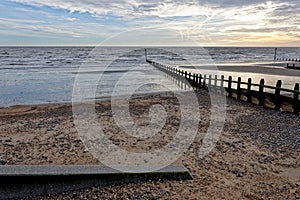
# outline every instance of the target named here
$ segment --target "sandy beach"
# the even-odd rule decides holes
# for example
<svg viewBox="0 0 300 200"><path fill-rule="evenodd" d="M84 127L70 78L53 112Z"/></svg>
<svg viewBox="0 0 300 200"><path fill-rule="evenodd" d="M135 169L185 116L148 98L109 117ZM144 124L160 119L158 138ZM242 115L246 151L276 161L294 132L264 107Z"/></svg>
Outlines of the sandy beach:
<svg viewBox="0 0 300 200"><path fill-rule="evenodd" d="M300 200L300 0L236 1L229 0L161 1L129 0L95 1L85 0L1 0L0 5L0 170L0 199L14 198L43 200L50 199L66 200L127 199L137 200L178 199L205 200L209 199L274 200Z"/></svg>
<svg viewBox="0 0 300 200"><path fill-rule="evenodd" d="M214 149L202 160L199 156L199 150L202 143L201 132L205 132L208 128L210 111L210 103L208 94L204 91L198 92L201 118L199 125L199 134L191 146L176 162L184 164L193 176L193 180L177 181L162 180L158 181L139 181L123 184L117 184L75 191L67 193L40 197L35 199L172 199L300 199L300 164L299 160L300 152L299 117L290 114L272 110L232 99L228 99L226 122L221 136ZM25 106L16 106L0 109L0 159L8 165L16 165L31 164L35 165L74 164L101 164L84 146L79 138L73 121L71 104L49 104L47 105ZM119 130L113 120L110 108L110 101L103 101L96 104L96 111L99 119L109 134L109 138L117 145L130 151L146 151L150 149L157 149L169 142L176 129L176 123L179 119L179 114L177 100L171 94L155 94L135 98L130 101L132 117L136 119L148 117L148 109L151 105L159 103L163 105L168 112L168 116L163 134L146 140L131 138L130 139Z"/></svg>

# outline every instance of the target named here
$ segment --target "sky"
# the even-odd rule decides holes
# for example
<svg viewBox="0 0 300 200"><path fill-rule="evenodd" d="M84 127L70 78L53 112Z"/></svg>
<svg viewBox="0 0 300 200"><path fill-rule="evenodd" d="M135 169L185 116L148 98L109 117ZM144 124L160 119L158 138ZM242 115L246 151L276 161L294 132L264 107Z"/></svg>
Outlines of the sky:
<svg viewBox="0 0 300 200"><path fill-rule="evenodd" d="M196 0L190 1L172 0L0 0L0 46L94 46L98 45L117 46L238 46L300 46L300 0Z"/></svg>

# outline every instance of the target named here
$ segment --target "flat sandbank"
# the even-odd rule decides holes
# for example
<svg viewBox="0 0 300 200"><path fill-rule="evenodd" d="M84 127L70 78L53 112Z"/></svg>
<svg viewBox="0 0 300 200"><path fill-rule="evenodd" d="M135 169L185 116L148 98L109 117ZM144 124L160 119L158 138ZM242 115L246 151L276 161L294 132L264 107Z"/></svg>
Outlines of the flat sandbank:
<svg viewBox="0 0 300 200"><path fill-rule="evenodd" d="M242 63L238 62L236 63L215 63L214 67L211 66L213 65L195 65L194 67L199 70L210 70L214 71L216 70L228 72L233 72L252 73L265 74L272 75L289 76L296 77L300 77L300 70L291 69L287 69L286 67L286 63L284 62L264 62ZM187 66L182 66L180 68L184 69L188 69L191 67ZM300 65L300 62L295 65Z"/></svg>

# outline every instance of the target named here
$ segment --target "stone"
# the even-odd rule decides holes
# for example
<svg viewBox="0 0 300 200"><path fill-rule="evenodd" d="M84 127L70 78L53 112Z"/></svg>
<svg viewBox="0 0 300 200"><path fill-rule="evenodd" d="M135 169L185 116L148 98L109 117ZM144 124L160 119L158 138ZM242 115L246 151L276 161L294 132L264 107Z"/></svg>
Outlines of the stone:
<svg viewBox="0 0 300 200"><path fill-rule="evenodd" d="M6 165L7 162L3 159L0 158L0 165Z"/></svg>
<svg viewBox="0 0 300 200"><path fill-rule="evenodd" d="M83 152L86 153L90 152L89 151L88 147L87 149L86 147Z"/></svg>
<svg viewBox="0 0 300 200"><path fill-rule="evenodd" d="M37 123L36 128L43 128L46 127L42 124L38 124Z"/></svg>

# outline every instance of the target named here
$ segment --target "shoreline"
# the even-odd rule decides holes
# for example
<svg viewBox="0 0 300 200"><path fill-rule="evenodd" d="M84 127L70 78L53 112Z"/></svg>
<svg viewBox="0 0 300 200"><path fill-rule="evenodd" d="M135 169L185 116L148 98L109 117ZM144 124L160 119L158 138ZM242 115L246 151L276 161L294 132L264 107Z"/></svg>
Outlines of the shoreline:
<svg viewBox="0 0 300 200"><path fill-rule="evenodd" d="M222 64L216 63L216 67L208 66L199 66L195 65L197 71L204 75L205 74L219 75L225 75L225 77L232 76L237 79L238 75L242 77L243 81L247 81L248 78L252 78L254 82L259 83L259 79L265 78L266 85L275 86L278 79L281 79L283 83L283 88L289 89L293 89L295 83L300 82L300 70L288 69L284 68L284 63L276 62L276 65L272 62L257 62L252 65L249 64L249 62L245 63L239 62L241 63L235 63L233 67L232 64ZM71 103L71 99L72 97L68 95L67 97L60 94L62 96L57 96L63 99L70 99L70 101L66 101L48 102L49 100L41 96L37 96L42 100L38 102L29 103L33 99L28 98L28 94L24 93L24 99L22 102L18 100L14 102L14 104L9 103L5 97L2 101L3 103L0 108L6 108L10 106L21 105L37 105L41 104L64 103ZM180 69L188 70L193 71L192 67L186 66L180 66ZM108 98L106 95L97 99L104 99ZM72 94L72 90L70 89L69 93ZM17 92L9 95L17 94L18 90L16 91ZM278 65L282 65L282 67L278 67ZM61 92L58 89L57 92Z"/></svg>
<svg viewBox="0 0 300 200"><path fill-rule="evenodd" d="M11 110L20 108L25 107L45 107L50 106L48 107L63 106L72 106L73 103L77 103L75 102L69 101L66 101L62 102L53 102L45 103L19 104L4 106L0 106L0 114L6 110ZM168 91L160 91L156 92L142 93L137 93L131 96L133 98L149 96L154 95L166 94L171 93ZM106 96L104 97L96 97L95 100L87 100L83 102L78 102L81 103L86 103L91 102L100 103L102 102L111 100L111 97ZM184 91L175 91L183 94L191 91L188 90ZM119 99L117 98L122 98L127 95L121 95L120 96L116 96L113 98Z"/></svg>

